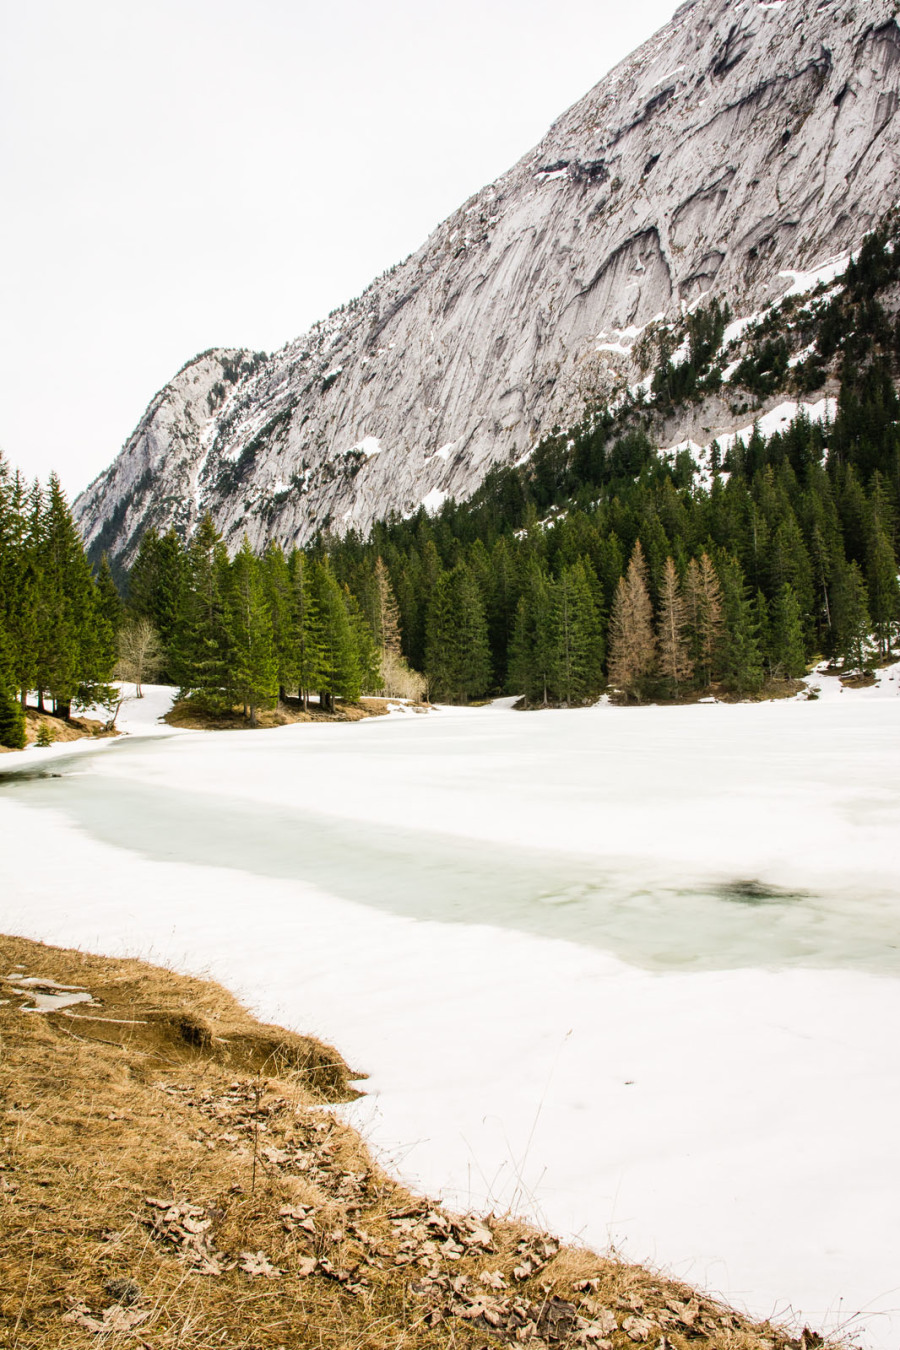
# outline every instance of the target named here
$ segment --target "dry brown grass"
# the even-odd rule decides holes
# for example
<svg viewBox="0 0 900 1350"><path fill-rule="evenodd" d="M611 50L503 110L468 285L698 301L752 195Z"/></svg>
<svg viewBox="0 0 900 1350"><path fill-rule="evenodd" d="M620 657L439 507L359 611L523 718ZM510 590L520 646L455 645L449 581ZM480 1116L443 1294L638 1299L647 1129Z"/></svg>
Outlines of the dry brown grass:
<svg viewBox="0 0 900 1350"><path fill-rule="evenodd" d="M306 712L299 703L279 703L275 709L259 709L256 714L257 729L266 729L304 722L356 722L369 717L385 715L389 710L391 700L373 697L360 699L357 704L338 700L334 712L321 712L315 704ZM188 700L177 700L162 720L171 725L192 730L227 730L250 729L250 723L239 707L221 713L201 711Z"/></svg>
<svg viewBox="0 0 900 1350"><path fill-rule="evenodd" d="M110 731L103 722L93 718L81 717L65 719L29 708L26 712L26 743L31 744L36 740L41 726L46 727L55 742L69 742L88 737L103 737L117 734L114 730Z"/></svg>
<svg viewBox="0 0 900 1350"><path fill-rule="evenodd" d="M374 1163L358 1135L335 1117L326 1104L352 1096L351 1075L337 1053L315 1040L256 1023L222 987L135 962L106 959L0 937L0 976L19 971L90 990L95 1002L47 1014L23 1011L24 1000L7 980L0 988L0 1102L0 1344L13 1350L79 1350L83 1347L140 1347L144 1350L270 1350L307 1347L323 1350L469 1350L513 1344L690 1350L796 1350L821 1344L811 1333L794 1342L776 1328L751 1323L682 1285L579 1249L562 1247L516 1222L456 1217L399 1187Z"/></svg>

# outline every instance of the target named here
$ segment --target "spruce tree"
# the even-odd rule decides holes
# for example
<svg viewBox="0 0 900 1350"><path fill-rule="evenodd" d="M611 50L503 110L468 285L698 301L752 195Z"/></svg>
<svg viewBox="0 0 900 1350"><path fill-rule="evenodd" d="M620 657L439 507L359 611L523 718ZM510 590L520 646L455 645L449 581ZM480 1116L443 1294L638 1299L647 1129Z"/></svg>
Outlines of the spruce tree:
<svg viewBox="0 0 900 1350"><path fill-rule="evenodd" d="M731 691L740 695L757 692L764 684L764 668L760 639L760 618L758 609L748 594L743 572L736 558L724 560L720 570L726 627L721 657L721 671L723 680Z"/></svg>
<svg viewBox="0 0 900 1350"><path fill-rule="evenodd" d="M598 690L602 682L601 669L603 653L598 612L583 563L579 561L563 569L552 590L552 633L554 649L554 671L557 696L567 707L576 706Z"/></svg>
<svg viewBox="0 0 900 1350"><path fill-rule="evenodd" d="M480 591L465 563L459 563L452 571L443 573L435 585L427 613L426 638L426 671L433 697L452 703L464 703L487 692L491 676L487 626Z"/></svg>
<svg viewBox="0 0 900 1350"><path fill-rule="evenodd" d="M52 474L39 514L38 655L38 688L52 694L58 715L68 718L72 701L77 694L85 701L92 698L96 686L108 680L115 657L114 645L99 613L91 571L58 478Z"/></svg>
<svg viewBox="0 0 900 1350"><path fill-rule="evenodd" d="M255 728L257 709L274 705L278 692L278 661L273 638L272 625L260 566L245 536L229 570L226 603L226 621L228 630L230 660L227 684L234 700L243 705L251 726Z"/></svg>
<svg viewBox="0 0 900 1350"><path fill-rule="evenodd" d="M806 664L801 607L796 594L789 583L785 583L771 604L769 620L771 674L777 678L796 679L806 674Z"/></svg>
<svg viewBox="0 0 900 1350"><path fill-rule="evenodd" d="M890 658L894 629L900 619L900 587L897 576L897 563L886 530L876 521L872 526L869 539L866 575L870 615L881 658Z"/></svg>
<svg viewBox="0 0 900 1350"><path fill-rule="evenodd" d="M551 588L545 573L536 562L531 564L523 592L518 603L510 650L508 684L510 691L523 694L526 705L548 705L554 685L555 659Z"/></svg>
<svg viewBox="0 0 900 1350"><path fill-rule="evenodd" d="M861 671L866 667L868 639L871 628L866 584L861 569L855 561L837 569L832 590L832 607L836 637L835 651L847 668Z"/></svg>
<svg viewBox="0 0 900 1350"><path fill-rule="evenodd" d="M334 711L336 696L355 702L360 694L361 675L356 641L344 595L327 558L320 562L314 562L311 567L311 588L316 607L320 656L317 679L321 707L325 711Z"/></svg>
<svg viewBox="0 0 900 1350"><path fill-rule="evenodd" d="M319 687L323 661L323 636L318 607L311 582L312 569L303 551L294 550L289 561L289 570L291 585L291 640L290 645L293 680L297 685L304 708L308 710L310 692Z"/></svg>
<svg viewBox="0 0 900 1350"><path fill-rule="evenodd" d="M17 697L10 657L9 646L3 626L0 621L0 746L15 750L25 748L25 718L24 711Z"/></svg>
<svg viewBox="0 0 900 1350"><path fill-rule="evenodd" d="M278 670L278 689L280 700L286 700L288 688L296 683L296 663L293 626L293 590L289 565L279 544L274 541L269 544L263 557L261 566L272 630L272 635Z"/></svg>
<svg viewBox="0 0 900 1350"><path fill-rule="evenodd" d="M187 567L188 582L185 601L173 638L169 659L174 677L181 687L182 696L192 696L198 704L211 711L224 710L228 705L228 689L231 654L225 605L228 571L228 558L221 538L208 512L200 522L188 550Z"/></svg>

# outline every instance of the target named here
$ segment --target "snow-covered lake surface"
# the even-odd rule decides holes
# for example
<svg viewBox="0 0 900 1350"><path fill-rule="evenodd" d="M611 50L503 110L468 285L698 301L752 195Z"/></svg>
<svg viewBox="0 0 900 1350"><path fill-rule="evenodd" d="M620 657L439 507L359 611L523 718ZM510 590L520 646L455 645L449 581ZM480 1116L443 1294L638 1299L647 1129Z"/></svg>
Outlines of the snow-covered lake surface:
<svg viewBox="0 0 900 1350"><path fill-rule="evenodd" d="M134 954L220 979L266 1018L323 1036L369 1077L366 1097L346 1110L397 1173L453 1204L522 1212L562 1234L666 1269L758 1313L849 1330L866 1345L895 1348L900 1340L900 1152L896 1145L900 1084L900 678L895 667L875 690L848 691L824 677L820 701L518 714L503 706L247 733L155 733L72 751L30 751L0 758L0 789L0 929L102 952ZM119 714L126 730L149 730L167 695L158 690Z"/></svg>

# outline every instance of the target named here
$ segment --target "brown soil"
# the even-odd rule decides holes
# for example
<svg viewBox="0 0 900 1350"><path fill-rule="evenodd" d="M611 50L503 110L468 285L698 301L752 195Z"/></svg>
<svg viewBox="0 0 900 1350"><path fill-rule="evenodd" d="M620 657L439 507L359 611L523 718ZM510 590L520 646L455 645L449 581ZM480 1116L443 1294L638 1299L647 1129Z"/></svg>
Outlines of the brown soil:
<svg viewBox="0 0 900 1350"><path fill-rule="evenodd" d="M334 713L320 711L315 704L306 712L299 704L279 702L277 708L258 710L256 715L257 729L265 729L303 722L356 722L369 717L386 715L393 700L378 698L363 698L357 704L338 700ZM238 706L224 713L210 713L198 710L188 699L177 701L163 719L168 724L186 729L209 730L250 729L250 723Z"/></svg>
<svg viewBox="0 0 900 1350"><path fill-rule="evenodd" d="M558 1243L513 1221L455 1216L395 1184L373 1161L360 1138L326 1106L352 1096L351 1074L337 1053L316 1040L259 1024L221 987L137 962L89 956L13 938L0 938L0 973L18 972L88 989L94 1001L47 1013L25 1011L30 999L8 979L0 980L0 1344L13 1350L82 1350L87 1346L175 1350L294 1350L414 1350L513 1346L667 1350L810 1350L823 1342L810 1332L795 1341L770 1324L754 1324L677 1281Z"/></svg>

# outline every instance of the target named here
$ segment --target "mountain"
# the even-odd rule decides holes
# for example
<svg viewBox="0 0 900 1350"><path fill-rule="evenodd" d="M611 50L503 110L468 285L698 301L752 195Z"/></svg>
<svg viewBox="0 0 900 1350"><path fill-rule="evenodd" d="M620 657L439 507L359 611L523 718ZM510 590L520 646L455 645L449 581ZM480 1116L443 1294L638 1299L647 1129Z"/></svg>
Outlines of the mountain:
<svg viewBox="0 0 900 1350"><path fill-rule="evenodd" d="M235 350L212 350L194 359L157 395L115 462L77 499L74 512L90 548L128 563L148 525L188 532L207 510L234 549L245 531L256 548L270 538L301 544L321 528L366 530L376 519L471 496L492 465L514 463L555 426L572 423L586 404L635 378L635 340L653 319L676 318L703 295L727 300L738 315L763 308L794 285L796 273L849 249L900 197L900 34L893 0L688 0L668 24L559 119L536 148L439 226L419 250L325 320L272 356Z"/></svg>

